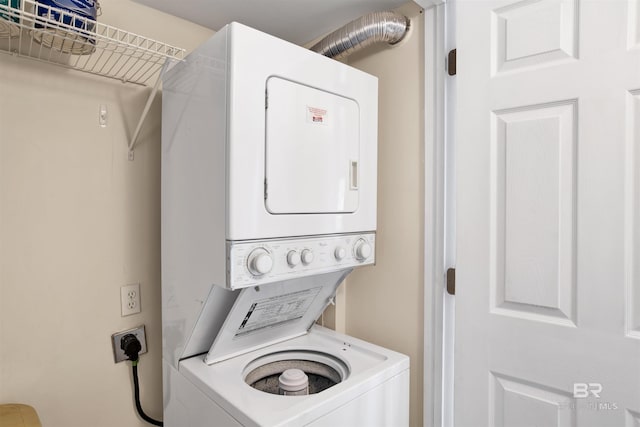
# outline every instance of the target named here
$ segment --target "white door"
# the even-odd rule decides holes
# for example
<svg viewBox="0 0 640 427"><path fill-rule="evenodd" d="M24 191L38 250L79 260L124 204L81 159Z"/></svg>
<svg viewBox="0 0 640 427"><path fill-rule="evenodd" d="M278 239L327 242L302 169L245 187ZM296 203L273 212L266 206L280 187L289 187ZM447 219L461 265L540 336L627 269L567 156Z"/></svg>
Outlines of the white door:
<svg viewBox="0 0 640 427"><path fill-rule="evenodd" d="M500 426L640 427L640 9L639 0L462 0L457 2L457 75L458 93L456 153L457 207L456 231L457 259L455 366L455 425L459 427Z"/></svg>

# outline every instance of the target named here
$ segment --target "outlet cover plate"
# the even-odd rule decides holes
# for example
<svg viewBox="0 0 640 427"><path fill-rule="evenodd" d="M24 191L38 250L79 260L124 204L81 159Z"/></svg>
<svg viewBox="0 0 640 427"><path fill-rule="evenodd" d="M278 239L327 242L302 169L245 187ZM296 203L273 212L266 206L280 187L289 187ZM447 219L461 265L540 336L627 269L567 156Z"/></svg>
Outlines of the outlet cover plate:
<svg viewBox="0 0 640 427"><path fill-rule="evenodd" d="M140 283L126 285L121 287L121 316L123 317L142 312L141 310Z"/></svg>
<svg viewBox="0 0 640 427"><path fill-rule="evenodd" d="M141 344L141 350L139 353L140 355L146 353L147 351L145 328L146 326L142 325L135 328L124 331L119 332L112 334L112 344L114 359L114 363L118 363L124 361L128 359L124 352L120 347L121 343L121 339L127 334L131 334L135 335Z"/></svg>

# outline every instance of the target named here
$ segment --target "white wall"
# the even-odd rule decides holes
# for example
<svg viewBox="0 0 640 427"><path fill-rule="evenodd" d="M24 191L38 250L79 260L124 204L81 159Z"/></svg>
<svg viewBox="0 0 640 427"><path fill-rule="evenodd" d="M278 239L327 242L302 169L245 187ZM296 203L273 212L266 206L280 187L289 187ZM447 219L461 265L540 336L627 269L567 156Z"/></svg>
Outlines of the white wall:
<svg viewBox="0 0 640 427"><path fill-rule="evenodd" d="M379 77L378 216L376 266L358 269L347 278L345 299L346 333L409 355L411 360L411 426L422 426L423 361L424 233L424 77L424 23L422 11L411 2L396 10L411 18L412 32L409 38L393 48L385 46L364 50L348 58L348 64Z"/></svg>
<svg viewBox="0 0 640 427"><path fill-rule="evenodd" d="M160 102L154 104L136 149L134 162L128 162L126 143L134 130L150 89L92 76L4 54L0 56L0 240L0 403L19 402L35 406L45 427L87 427L140 426L147 425L135 416L129 363L113 364L110 334L144 323L147 328L149 353L141 357L140 370L142 405L150 416L162 417L160 294L160 178ZM191 50L211 35L211 31L126 0L103 1L100 21ZM141 282L142 313L124 318L120 316L120 286ZM108 127L100 128L97 121L100 103L108 106Z"/></svg>

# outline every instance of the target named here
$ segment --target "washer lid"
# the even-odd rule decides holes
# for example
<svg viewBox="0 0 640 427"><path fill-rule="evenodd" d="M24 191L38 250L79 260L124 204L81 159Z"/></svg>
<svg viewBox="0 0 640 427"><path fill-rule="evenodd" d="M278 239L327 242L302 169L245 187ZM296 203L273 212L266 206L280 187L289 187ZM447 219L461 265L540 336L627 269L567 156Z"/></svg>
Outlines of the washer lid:
<svg viewBox="0 0 640 427"><path fill-rule="evenodd" d="M338 286L353 269L346 269L314 276L295 279L242 289L205 358L206 364L211 364L304 334L309 330L333 298Z"/></svg>

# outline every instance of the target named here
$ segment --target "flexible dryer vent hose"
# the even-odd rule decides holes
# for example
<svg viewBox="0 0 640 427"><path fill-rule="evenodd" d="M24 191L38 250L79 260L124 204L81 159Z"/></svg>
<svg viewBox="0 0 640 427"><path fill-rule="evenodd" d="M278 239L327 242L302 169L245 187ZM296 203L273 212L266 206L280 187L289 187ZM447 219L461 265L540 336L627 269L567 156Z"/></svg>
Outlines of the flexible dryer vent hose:
<svg viewBox="0 0 640 427"><path fill-rule="evenodd" d="M343 58L356 51L376 43L386 42L392 45L397 43L403 39L409 30L410 25L410 21L407 17L392 11L386 11L382 12L374 12L363 16L349 23L330 34L311 47L311 50L321 54L325 56L337 59Z"/></svg>

